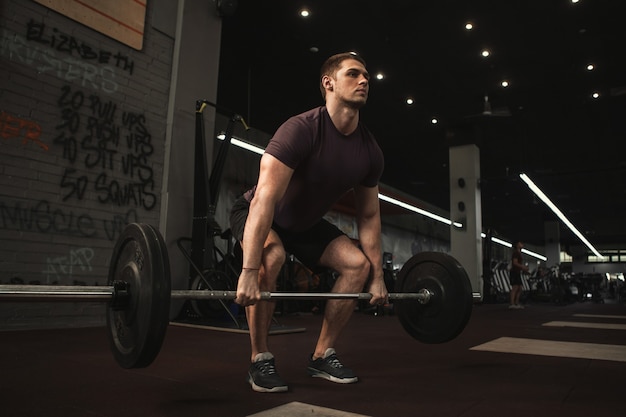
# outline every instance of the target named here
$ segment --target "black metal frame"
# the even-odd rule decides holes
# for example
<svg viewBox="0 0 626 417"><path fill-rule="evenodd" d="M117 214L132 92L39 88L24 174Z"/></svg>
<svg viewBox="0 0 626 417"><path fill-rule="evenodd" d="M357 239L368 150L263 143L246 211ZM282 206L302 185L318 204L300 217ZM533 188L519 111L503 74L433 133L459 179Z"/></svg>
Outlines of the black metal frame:
<svg viewBox="0 0 626 417"><path fill-rule="evenodd" d="M196 276L200 276L207 288L213 290L206 273L221 273L215 269L219 261L218 256L226 263L228 254L224 254L215 244L214 237L226 238L230 240L230 234L224 233L215 219L215 215L224 168L234 131L235 123L241 122L245 129L249 129L242 116L221 107L207 100L196 100L194 164L194 196L192 234L191 238L178 238L177 243L180 250L190 264L190 287ZM204 125L204 111L208 105L229 115L224 141L220 146L214 161L210 176L208 175L207 150ZM241 328L237 319L223 301L219 300L224 309L234 322L237 327ZM191 247L190 253L181 245L185 241L191 241ZM226 264L233 274L238 275L238 271L231 265ZM229 241L229 252L232 249Z"/></svg>

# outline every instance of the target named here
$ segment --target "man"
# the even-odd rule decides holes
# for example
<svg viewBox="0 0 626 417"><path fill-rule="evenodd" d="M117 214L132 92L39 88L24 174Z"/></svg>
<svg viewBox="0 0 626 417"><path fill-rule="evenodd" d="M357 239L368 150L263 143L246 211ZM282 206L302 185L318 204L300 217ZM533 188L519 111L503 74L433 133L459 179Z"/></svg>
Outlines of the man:
<svg viewBox="0 0 626 417"><path fill-rule="evenodd" d="M521 275L522 271L528 273L529 269L523 262L523 258L521 250L524 246L522 242L518 241L513 244L513 250L511 262L510 279L511 288L510 295L510 302L509 309L524 309L524 306L520 302L520 298L522 291L522 280Z"/></svg>
<svg viewBox="0 0 626 417"><path fill-rule="evenodd" d="M383 170L383 155L372 134L360 123L359 110L367 102L370 77L363 59L355 53L342 53L329 58L321 68L320 89L326 104L293 117L279 127L261 159L259 176L256 186L236 201L231 212L231 227L243 250L243 268L238 280L236 303L246 307L251 343L251 364L247 378L254 391L262 392L282 392L288 390L288 386L277 373L273 356L268 348L268 335L275 303L260 300L260 291L275 291L278 276L288 252L308 267L325 266L339 273L333 288L334 292L349 293L362 292L366 285L372 296L370 303L374 305L386 302L388 294L384 283L382 266L380 210L378 196L378 182ZM355 374L338 360L334 347L340 334L355 308L356 300L337 300L327 301L320 335L308 365L310 375L339 383L352 383L358 380ZM336 201L348 191L354 192L360 248L356 246L347 236L323 217Z"/></svg>

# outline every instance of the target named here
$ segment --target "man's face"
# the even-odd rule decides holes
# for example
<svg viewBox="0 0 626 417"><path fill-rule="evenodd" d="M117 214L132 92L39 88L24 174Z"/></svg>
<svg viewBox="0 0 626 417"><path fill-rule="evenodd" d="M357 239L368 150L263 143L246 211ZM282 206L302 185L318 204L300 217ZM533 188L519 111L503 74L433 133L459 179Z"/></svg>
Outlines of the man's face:
<svg viewBox="0 0 626 417"><path fill-rule="evenodd" d="M340 69L336 73L333 88L337 99L356 108L362 107L367 101L369 90L369 74L366 69L359 61L351 59L347 59L342 62Z"/></svg>

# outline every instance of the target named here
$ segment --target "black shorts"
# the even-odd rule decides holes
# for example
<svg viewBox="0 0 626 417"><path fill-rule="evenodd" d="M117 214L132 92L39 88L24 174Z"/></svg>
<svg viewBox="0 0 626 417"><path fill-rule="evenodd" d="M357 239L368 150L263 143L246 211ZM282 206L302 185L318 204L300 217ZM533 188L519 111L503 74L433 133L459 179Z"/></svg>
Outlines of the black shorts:
<svg viewBox="0 0 626 417"><path fill-rule="evenodd" d="M320 219L317 223L307 230L295 232L289 231L282 228L273 222L271 229L277 233L281 240L286 252L294 256L309 269L313 269L319 265L319 260L327 246L335 239L345 234L333 224L324 219ZM250 203L243 197L239 197L235 202L231 210L230 217L230 225L233 236L240 242L243 240L244 229L249 210Z"/></svg>
<svg viewBox="0 0 626 417"><path fill-rule="evenodd" d="M521 274L518 272L511 271L510 274L510 283L512 286L515 285L522 285Z"/></svg>

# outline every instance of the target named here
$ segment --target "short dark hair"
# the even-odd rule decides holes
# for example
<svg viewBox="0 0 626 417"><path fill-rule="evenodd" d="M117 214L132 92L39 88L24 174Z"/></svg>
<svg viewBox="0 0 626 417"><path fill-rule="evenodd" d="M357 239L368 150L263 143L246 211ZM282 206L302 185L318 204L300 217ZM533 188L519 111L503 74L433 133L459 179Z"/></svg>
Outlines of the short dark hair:
<svg viewBox="0 0 626 417"><path fill-rule="evenodd" d="M325 99L326 92L321 80L325 76L330 76L334 77L337 71L341 66L342 62L348 59L353 59L357 61L366 66L366 62L360 55L355 52L345 52L343 53L335 54L327 59L322 66L320 72L320 90L323 98Z"/></svg>

